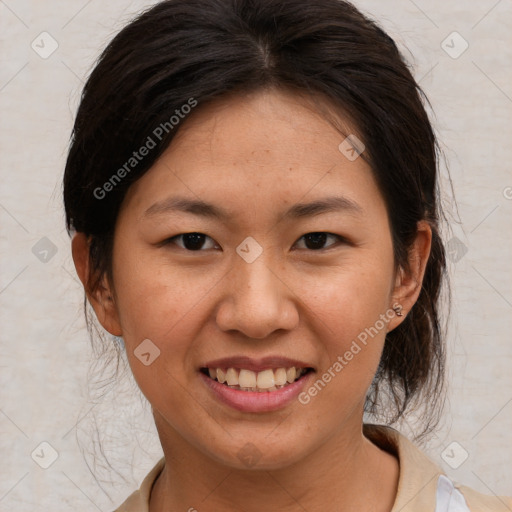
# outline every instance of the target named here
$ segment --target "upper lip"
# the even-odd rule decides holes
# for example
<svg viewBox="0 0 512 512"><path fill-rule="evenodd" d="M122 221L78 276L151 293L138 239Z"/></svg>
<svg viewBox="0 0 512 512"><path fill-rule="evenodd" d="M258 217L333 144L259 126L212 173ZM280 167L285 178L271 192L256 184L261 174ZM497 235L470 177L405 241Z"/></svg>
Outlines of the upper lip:
<svg viewBox="0 0 512 512"><path fill-rule="evenodd" d="M313 368L312 365L302 361L278 356L269 356L262 358L256 359L245 356L236 356L223 358L210 361L201 366L201 368L235 368L246 369L258 372L268 369L285 368L295 367L300 368Z"/></svg>

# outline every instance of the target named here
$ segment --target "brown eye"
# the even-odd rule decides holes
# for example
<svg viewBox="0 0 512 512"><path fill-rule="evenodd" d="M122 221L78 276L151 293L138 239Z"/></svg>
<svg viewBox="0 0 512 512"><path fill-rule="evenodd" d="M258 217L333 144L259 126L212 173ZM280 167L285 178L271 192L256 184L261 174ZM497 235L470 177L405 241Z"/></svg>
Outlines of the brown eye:
<svg viewBox="0 0 512 512"><path fill-rule="evenodd" d="M326 241L329 237L334 238L338 240L343 242L345 240L341 236L325 232L313 232L305 235L298 240L303 239L306 247L304 248L311 250L318 250L327 249L331 247L336 244L331 244L324 248Z"/></svg>
<svg viewBox="0 0 512 512"><path fill-rule="evenodd" d="M192 232L194 233L186 233L175 236L166 240L162 245L175 244L179 246L188 251L200 251L204 246L207 239L213 242L213 239L206 235L202 233ZM175 242L181 238L181 245ZM214 242L212 247L206 247L207 249L216 247Z"/></svg>

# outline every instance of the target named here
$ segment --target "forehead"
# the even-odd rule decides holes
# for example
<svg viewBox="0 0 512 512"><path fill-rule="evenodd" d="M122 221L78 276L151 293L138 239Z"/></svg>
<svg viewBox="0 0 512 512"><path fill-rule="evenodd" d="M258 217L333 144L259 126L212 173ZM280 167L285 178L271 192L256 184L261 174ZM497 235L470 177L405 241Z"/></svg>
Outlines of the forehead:
<svg viewBox="0 0 512 512"><path fill-rule="evenodd" d="M276 204L309 202L328 195L345 196L345 207L351 202L364 208L364 203L374 202L379 194L370 167L362 156L350 159L344 151L346 137L353 134L349 121L338 119L344 133L322 114L327 105L279 90L270 90L224 98L196 110L183 124L171 144L153 167L130 188L128 201L135 199L139 207L139 215L151 208L158 210L173 195L223 206L223 211L232 213L248 206L248 202L264 205L266 210Z"/></svg>
<svg viewBox="0 0 512 512"><path fill-rule="evenodd" d="M180 127L171 145L170 150L193 144L196 150L226 155L258 155L259 161L264 160L265 154L275 158L276 153L284 153L288 148L284 145L291 144L298 162L302 153L308 152L314 158L321 150L320 146L316 152L312 145L321 146L334 145L336 149L340 140L351 134L357 133L357 128L346 113L342 113L322 96L310 96L291 90L271 88L245 93L239 93L225 96L197 108ZM236 145L231 141L237 141Z"/></svg>

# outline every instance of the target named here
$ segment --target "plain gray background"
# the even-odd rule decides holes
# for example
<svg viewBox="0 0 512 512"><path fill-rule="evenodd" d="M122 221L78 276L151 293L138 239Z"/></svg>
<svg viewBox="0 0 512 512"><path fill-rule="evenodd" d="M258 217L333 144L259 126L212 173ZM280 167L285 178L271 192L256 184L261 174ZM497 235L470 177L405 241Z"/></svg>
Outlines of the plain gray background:
<svg viewBox="0 0 512 512"><path fill-rule="evenodd" d="M64 227L61 182L71 128L83 82L99 52L132 15L151 3L141 1L57 0L40 1L0 0L0 230L1 379L0 386L0 436L2 463L0 470L0 511L112 510L134 490L162 453L148 408L128 374L102 397L93 379L91 397L87 391L87 372L93 359L82 313L83 294L71 259L70 242ZM461 222L457 222L444 169L441 181L444 200L452 213L449 229L443 233L449 249L453 291L453 310L449 340L449 403L440 429L424 449L454 479L487 494L512 495L512 348L511 337L512 285L510 226L512 203L510 120L512 112L512 29L510 0L393 1L361 0L354 3L378 20L403 49L436 112L435 125L451 171ZM108 467L98 448L99 439L112 467ZM402 424L402 431L408 434L408 423Z"/></svg>

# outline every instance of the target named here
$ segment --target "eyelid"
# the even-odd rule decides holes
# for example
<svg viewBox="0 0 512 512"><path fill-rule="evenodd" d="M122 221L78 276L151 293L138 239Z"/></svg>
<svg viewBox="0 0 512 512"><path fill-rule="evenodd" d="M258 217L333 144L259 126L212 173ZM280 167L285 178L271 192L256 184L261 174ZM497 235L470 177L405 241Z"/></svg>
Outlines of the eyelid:
<svg viewBox="0 0 512 512"><path fill-rule="evenodd" d="M206 238L209 239L218 247L219 245L213 238L206 234L201 232L194 231L190 232L186 232L177 234L167 238L161 242L157 244L158 247L162 247L168 245L175 245L181 249L187 252L201 252L205 251L201 248L200 250L194 251L189 250L176 244L175 240L186 235L195 234L202 235Z"/></svg>
<svg viewBox="0 0 512 512"><path fill-rule="evenodd" d="M314 231L303 234L305 235L300 236L295 245L306 236L312 234L324 234L328 236L333 237L338 241L331 244L326 247L319 249L315 249L301 248L298 250L304 250L308 252L313 254L318 253L322 253L339 248L341 244L342 245L355 247L356 245L354 242L342 235L337 234L326 231Z"/></svg>
<svg viewBox="0 0 512 512"><path fill-rule="evenodd" d="M298 250L306 250L307 252L318 253L324 252L336 247L340 244L355 245L345 237L341 235L325 231L311 231L300 236L294 244L294 246L308 235L315 234L323 234L337 239L338 243L334 243L324 248L316 249L301 248ZM218 248L219 244L211 237L201 232L191 231L193 232L185 232L169 237L157 244L158 247L162 247L168 245L175 245L186 252L195 253L204 252L203 248L196 251L189 250L176 244L175 240L186 235L193 234L197 234L202 235L213 242Z"/></svg>

